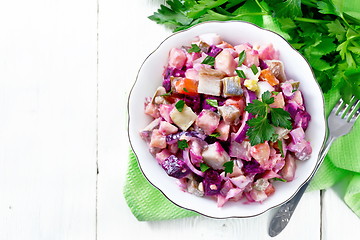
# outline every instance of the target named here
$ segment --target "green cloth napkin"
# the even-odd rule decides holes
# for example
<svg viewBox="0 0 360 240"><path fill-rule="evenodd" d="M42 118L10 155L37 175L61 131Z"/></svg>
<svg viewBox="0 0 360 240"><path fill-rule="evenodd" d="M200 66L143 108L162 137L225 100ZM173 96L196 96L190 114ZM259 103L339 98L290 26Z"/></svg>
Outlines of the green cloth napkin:
<svg viewBox="0 0 360 240"><path fill-rule="evenodd" d="M360 155L357 146L360 142L360 121L357 121L351 132L347 135L339 138L333 143L318 172L317 172L307 190L310 191L329 188L346 176L350 179L347 185L344 197L344 201L352 210L356 215L360 217ZM145 178L140 170L134 154L130 149L128 166L125 183L123 190L124 197L130 209L136 218L140 221L148 221L165 220L188 217L197 216L197 213L183 209L170 202L167 198L163 196L161 192L151 185ZM337 91L333 90L323 95L325 98L325 104L326 116L328 116L331 110L341 96Z"/></svg>

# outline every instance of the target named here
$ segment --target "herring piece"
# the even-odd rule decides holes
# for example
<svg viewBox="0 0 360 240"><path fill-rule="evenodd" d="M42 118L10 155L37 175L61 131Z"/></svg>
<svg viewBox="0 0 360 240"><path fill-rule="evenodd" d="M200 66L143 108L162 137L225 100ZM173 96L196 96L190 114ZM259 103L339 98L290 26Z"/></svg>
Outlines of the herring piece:
<svg viewBox="0 0 360 240"><path fill-rule="evenodd" d="M221 79L225 77L226 73L223 72L218 70L207 68L201 68L199 71L199 78L198 93L201 93L214 96L220 96L222 91L222 83Z"/></svg>
<svg viewBox="0 0 360 240"><path fill-rule="evenodd" d="M209 144L207 148L203 150L202 157L203 157L203 161L209 166L216 170L224 170L225 168L223 165L224 163L229 161L230 157L220 144L219 142L216 142L212 144Z"/></svg>
<svg viewBox="0 0 360 240"><path fill-rule="evenodd" d="M170 116L172 120L178 127L184 131L185 131L194 123L197 118L197 116L192 110L192 109L185 104L183 109L182 112L180 112L175 108L170 112Z"/></svg>
<svg viewBox="0 0 360 240"><path fill-rule="evenodd" d="M274 75L280 82L285 82L287 80L284 69L284 65L283 65L282 61L278 60L266 60L265 62L268 66L270 70Z"/></svg>
<svg viewBox="0 0 360 240"><path fill-rule="evenodd" d="M225 106L218 107L218 109L225 123L231 125L237 125L240 121L240 110L234 106L232 105L227 105L229 106L223 105Z"/></svg>
<svg viewBox="0 0 360 240"><path fill-rule="evenodd" d="M237 96L241 96L243 95L243 91L241 87L241 80L239 76L234 76L236 77L227 77L222 79L223 83L223 96L226 97Z"/></svg>
<svg viewBox="0 0 360 240"><path fill-rule="evenodd" d="M200 40L203 42L207 43L209 45L217 45L221 43L222 41L222 39L220 35L216 33L208 33L200 35L199 36Z"/></svg>

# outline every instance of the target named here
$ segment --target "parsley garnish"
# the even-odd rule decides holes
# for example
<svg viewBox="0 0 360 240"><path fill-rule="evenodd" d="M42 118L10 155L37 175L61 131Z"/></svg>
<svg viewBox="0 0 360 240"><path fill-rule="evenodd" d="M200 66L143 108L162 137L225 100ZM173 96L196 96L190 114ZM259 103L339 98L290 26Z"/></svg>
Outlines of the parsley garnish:
<svg viewBox="0 0 360 240"><path fill-rule="evenodd" d="M188 93L190 92L184 87L183 90Z"/></svg>
<svg viewBox="0 0 360 240"><path fill-rule="evenodd" d="M240 67L243 63L246 57L246 53L244 49L239 55L239 60L238 67Z"/></svg>
<svg viewBox="0 0 360 240"><path fill-rule="evenodd" d="M170 96L171 96L172 92L172 90L170 90L170 91L164 94L160 95L161 97Z"/></svg>
<svg viewBox="0 0 360 240"><path fill-rule="evenodd" d="M285 157L284 154L283 149L282 142L280 139L277 141L280 152L282 157L284 158Z"/></svg>
<svg viewBox="0 0 360 240"><path fill-rule="evenodd" d="M276 97L280 92L275 91L272 92Z"/></svg>
<svg viewBox="0 0 360 240"><path fill-rule="evenodd" d="M255 64L254 64L250 67L254 75L256 75L258 72L258 70Z"/></svg>
<svg viewBox="0 0 360 240"><path fill-rule="evenodd" d="M274 177L276 178L271 178L275 181L287 182L288 181L282 178L280 178Z"/></svg>
<svg viewBox="0 0 360 240"><path fill-rule="evenodd" d="M184 138L184 140L179 140L177 141L178 147L179 149L184 150L189 147L187 142Z"/></svg>
<svg viewBox="0 0 360 240"><path fill-rule="evenodd" d="M200 169L203 173L204 172L210 168L207 164L203 163L200 163Z"/></svg>
<svg viewBox="0 0 360 240"><path fill-rule="evenodd" d="M191 48L186 51L189 53L195 52L199 52L202 50L195 44L191 44Z"/></svg>
<svg viewBox="0 0 360 240"><path fill-rule="evenodd" d="M360 71L360 14L360 1L340 0L306 1L296 0L278 0L274 1L266 0L244 0L240 1L226 0L211 0L191 1L167 0L165 5L160 5L159 10L148 18L161 24L174 26L175 31L184 30L198 23L213 20L223 21L230 20L242 20L254 23L259 26L274 31L283 37L307 59L311 66L324 94L330 90L340 93L345 102L349 103L352 95L360 99L360 77L356 76Z"/></svg>
<svg viewBox="0 0 360 240"><path fill-rule="evenodd" d="M221 134L218 132L216 132L209 135L211 137L215 137L216 138L220 136Z"/></svg>
<svg viewBox="0 0 360 240"><path fill-rule="evenodd" d="M237 74L240 78L246 79L246 76L244 72L242 71L244 70L236 70L238 69L235 70Z"/></svg>
<svg viewBox="0 0 360 240"><path fill-rule="evenodd" d="M207 56L201 63L201 64L205 64L213 66L215 62L215 58L211 56Z"/></svg>
<svg viewBox="0 0 360 240"><path fill-rule="evenodd" d="M224 163L223 165L225 168L224 173L225 171L225 177L227 173L232 174L233 172L234 165L234 161L232 160L229 161Z"/></svg>
<svg viewBox="0 0 360 240"><path fill-rule="evenodd" d="M218 103L217 100L213 99L206 99L207 104L209 104L209 105L214 107L218 107Z"/></svg>
<svg viewBox="0 0 360 240"><path fill-rule="evenodd" d="M269 123L272 123L274 126L281 127L288 129L292 129L292 125L290 119L290 114L286 111L280 108L272 108L268 105L274 103L274 97L271 97L271 94L268 90L261 95L262 102L256 99L245 107L245 110L252 114L257 116L247 121L247 123L250 127L245 134L249 137L250 143L253 146L262 143L266 141L270 141L274 140L275 130L273 126ZM269 119L269 110L270 112L270 116L271 122Z"/></svg>
<svg viewBox="0 0 360 240"><path fill-rule="evenodd" d="M175 106L178 111L181 112L182 112L183 109L185 105L185 102L182 100L178 100L180 101L176 102Z"/></svg>

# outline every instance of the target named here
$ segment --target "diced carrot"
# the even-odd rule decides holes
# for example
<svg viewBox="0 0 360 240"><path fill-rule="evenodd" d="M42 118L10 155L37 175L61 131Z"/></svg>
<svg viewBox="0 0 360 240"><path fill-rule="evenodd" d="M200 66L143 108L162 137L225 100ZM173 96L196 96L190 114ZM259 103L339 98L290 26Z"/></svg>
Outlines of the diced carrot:
<svg viewBox="0 0 360 240"><path fill-rule="evenodd" d="M270 70L268 67L267 69L263 69L260 74L259 79L263 81L267 81L271 86L275 86L275 85L279 84L279 81Z"/></svg>
<svg viewBox="0 0 360 240"><path fill-rule="evenodd" d="M275 189L271 183L270 183L266 189L265 188L265 193L268 197L274 194L275 190Z"/></svg>
<svg viewBox="0 0 360 240"><path fill-rule="evenodd" d="M230 48L234 49L234 47L230 44L224 41L223 41L219 44L222 45L225 47L223 48Z"/></svg>
<svg viewBox="0 0 360 240"><path fill-rule="evenodd" d="M191 95L195 95L198 94L198 81L191 79L187 78L183 78L179 80L178 80L175 85L176 92L183 94Z"/></svg>

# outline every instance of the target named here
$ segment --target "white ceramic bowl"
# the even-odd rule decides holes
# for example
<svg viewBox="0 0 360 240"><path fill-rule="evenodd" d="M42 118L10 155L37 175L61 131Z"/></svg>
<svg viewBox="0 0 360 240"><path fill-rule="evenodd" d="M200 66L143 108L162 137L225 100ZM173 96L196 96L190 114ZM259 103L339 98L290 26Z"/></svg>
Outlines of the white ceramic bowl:
<svg viewBox="0 0 360 240"><path fill-rule="evenodd" d="M314 170L320 149L324 142L326 134L326 128L323 97L322 92L315 78L310 66L303 56L298 52L284 39L276 33L258 27L249 23L238 21L228 22L208 22L197 25L187 30L176 33L164 40L155 51L148 56L139 70L137 78L129 96L128 109L129 118L128 127L129 140L132 148L135 153L142 172L151 184L157 188L171 201L180 207L194 211L206 216L216 218L249 217L258 215L287 201L293 196L306 181ZM275 49L280 52L280 58L283 62L288 79L300 80L300 88L304 97L307 109L312 118L306 132L306 139L310 141L313 151L310 159L303 162L297 161L297 168L295 177L292 182L274 182L276 192L262 203L232 202L227 202L223 207L218 208L215 199L196 196L180 190L176 183L176 179L168 176L148 150L147 144L139 135L139 131L150 123L151 117L145 115L143 106L145 97L152 96L158 86L162 85L162 75L168 59L170 49L174 47L180 48L184 45L190 45L192 38L205 33L217 33L226 41L233 45L249 42L251 44L260 44L272 43Z"/></svg>

